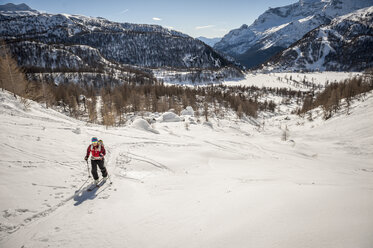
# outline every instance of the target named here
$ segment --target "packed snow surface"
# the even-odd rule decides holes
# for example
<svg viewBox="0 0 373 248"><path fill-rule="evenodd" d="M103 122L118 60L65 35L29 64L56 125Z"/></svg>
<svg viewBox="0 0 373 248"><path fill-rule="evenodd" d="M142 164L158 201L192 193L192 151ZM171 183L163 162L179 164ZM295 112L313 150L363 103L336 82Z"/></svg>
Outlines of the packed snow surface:
<svg viewBox="0 0 373 248"><path fill-rule="evenodd" d="M355 101L351 106L349 115L342 113L326 121L315 113L313 121L291 115L268 118L260 128L245 121L233 117L222 120L210 119L211 126L200 124L186 126L185 122L155 122L153 127L159 134L137 129L130 125L123 127L107 128L78 121L35 103L31 103L26 111L22 104L8 93L0 92L0 140L2 148L0 152L0 248L21 247L137 247L141 248L150 247L284 247L373 248L373 97L371 93L362 101ZM88 178L87 165L83 159L92 135L104 140L108 153L105 160L112 182L90 192L86 191L92 179ZM286 125L291 139L286 141L280 140Z"/></svg>

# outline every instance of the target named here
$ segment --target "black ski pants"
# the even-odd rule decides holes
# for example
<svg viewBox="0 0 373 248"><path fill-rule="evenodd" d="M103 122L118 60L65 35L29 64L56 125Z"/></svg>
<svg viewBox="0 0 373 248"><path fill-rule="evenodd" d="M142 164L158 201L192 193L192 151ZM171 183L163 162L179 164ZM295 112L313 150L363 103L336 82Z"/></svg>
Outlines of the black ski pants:
<svg viewBox="0 0 373 248"><path fill-rule="evenodd" d="M91 170L93 178L96 180L99 178L97 171L97 165L100 169L103 177L106 177L107 175L107 171L104 165L104 160L91 160L92 170Z"/></svg>

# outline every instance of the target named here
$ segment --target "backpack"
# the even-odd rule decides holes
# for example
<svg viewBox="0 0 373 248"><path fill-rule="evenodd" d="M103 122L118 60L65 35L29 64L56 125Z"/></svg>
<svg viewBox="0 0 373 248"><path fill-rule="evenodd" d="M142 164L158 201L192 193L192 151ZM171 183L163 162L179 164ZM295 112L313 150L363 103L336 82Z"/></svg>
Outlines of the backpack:
<svg viewBox="0 0 373 248"><path fill-rule="evenodd" d="M102 146L99 142L98 144L98 149L96 149L100 152L101 152L101 148ZM91 151L92 150L94 149L94 148L92 144L90 146Z"/></svg>
<svg viewBox="0 0 373 248"><path fill-rule="evenodd" d="M98 140L98 151L102 152L101 151L101 147L104 146L103 141L102 140ZM93 145L91 145L91 151L93 149Z"/></svg>

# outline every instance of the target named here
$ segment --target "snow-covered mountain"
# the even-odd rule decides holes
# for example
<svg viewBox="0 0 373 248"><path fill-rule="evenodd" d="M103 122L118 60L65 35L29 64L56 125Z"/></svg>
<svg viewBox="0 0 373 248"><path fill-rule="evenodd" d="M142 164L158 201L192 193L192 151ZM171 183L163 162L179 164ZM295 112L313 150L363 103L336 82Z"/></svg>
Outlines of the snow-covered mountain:
<svg viewBox="0 0 373 248"><path fill-rule="evenodd" d="M308 33L300 40L267 62L264 66L267 70L288 71L300 71L298 70L311 71L325 70L332 71L361 71L367 68L373 67L373 7L368 7L340 17L334 18L329 25L325 25L315 29Z"/></svg>
<svg viewBox="0 0 373 248"><path fill-rule="evenodd" d="M101 71L108 72L107 68L111 67L109 71L125 66L147 71L152 68L193 68L218 70L227 67L237 70L232 63L220 55L204 43L185 34L156 25L137 24L112 22L100 17L95 18L78 15L40 13L24 6L2 5L0 13L0 38L9 44L11 50L16 56L20 65L31 71L36 71L40 70L57 72L76 71Z"/></svg>
<svg viewBox="0 0 373 248"><path fill-rule="evenodd" d="M195 38L204 42L204 43L212 47L223 38L220 37L216 38L209 38L201 36L199 37Z"/></svg>
<svg viewBox="0 0 373 248"><path fill-rule="evenodd" d="M373 0L299 0L299 2L282 7L275 8L271 8L258 17L251 26L243 25L238 29L232 30L219 41L214 48L235 58L242 64L248 67L253 67L262 63L280 51L286 48L303 37L308 32L322 25L329 24L332 19L339 16L347 14L359 9L372 6Z"/></svg>

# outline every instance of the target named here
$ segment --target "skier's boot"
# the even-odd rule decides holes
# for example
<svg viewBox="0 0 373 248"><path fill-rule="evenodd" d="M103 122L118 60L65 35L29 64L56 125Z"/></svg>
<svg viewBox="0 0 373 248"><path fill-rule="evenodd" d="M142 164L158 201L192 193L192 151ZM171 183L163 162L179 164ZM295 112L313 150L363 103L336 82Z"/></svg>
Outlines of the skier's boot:
<svg viewBox="0 0 373 248"><path fill-rule="evenodd" d="M95 181L94 179L94 184L97 185L99 184L99 180L97 178Z"/></svg>

